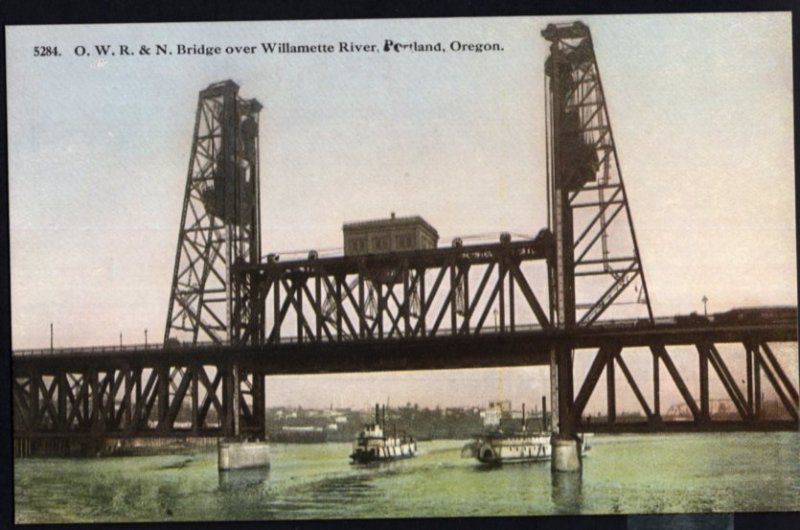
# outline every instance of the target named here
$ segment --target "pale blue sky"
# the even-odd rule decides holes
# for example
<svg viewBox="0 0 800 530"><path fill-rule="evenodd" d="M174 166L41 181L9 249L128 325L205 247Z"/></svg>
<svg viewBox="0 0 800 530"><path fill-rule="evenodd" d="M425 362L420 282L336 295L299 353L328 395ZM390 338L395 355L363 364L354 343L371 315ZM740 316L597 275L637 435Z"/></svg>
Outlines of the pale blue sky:
<svg viewBox="0 0 800 530"><path fill-rule="evenodd" d="M445 242L458 235L501 231L534 234L545 224L543 65L548 49L539 31L556 18L507 18L17 27L7 28L9 174L13 348L47 346L50 321L55 322L57 346L104 344L142 342L145 328L154 342L163 334L197 95L207 84L230 77L241 86L240 95L261 100L261 171L263 243L264 252L340 246L343 221L419 213L436 227ZM578 17L590 25L653 307L658 316L702 310L701 296L707 295L712 312L750 304L796 304L791 37L790 14L732 14ZM383 39L424 42L499 42L502 53L265 55L201 57L74 57L73 47L100 44L191 44L230 45L277 41L311 44L347 41L382 44ZM516 394L537 394L545 379L541 370L503 370L525 384L505 383ZM479 371L483 392L475 404L497 397L498 371ZM58 45L62 58L32 58L32 47L43 44ZM301 382L282 379L279 386L287 401ZM464 393L443 392L441 402L466 400ZM416 387L401 377L395 393Z"/></svg>

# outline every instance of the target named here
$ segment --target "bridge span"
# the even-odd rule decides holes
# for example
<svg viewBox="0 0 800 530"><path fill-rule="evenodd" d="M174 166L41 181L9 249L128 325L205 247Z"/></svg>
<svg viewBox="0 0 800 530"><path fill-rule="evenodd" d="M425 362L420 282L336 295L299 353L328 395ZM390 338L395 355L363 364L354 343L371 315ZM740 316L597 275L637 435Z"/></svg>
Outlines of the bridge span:
<svg viewBox="0 0 800 530"><path fill-rule="evenodd" d="M612 322L567 333L558 329L493 330L471 335L454 333L406 338L300 341L288 337L279 342L254 345L197 344L166 348L162 346L24 351L14 353L15 436L27 438L90 437L114 438L159 436L233 436L237 430L244 436L261 437L264 433L265 376L276 375L550 365L552 352L561 347L575 349L575 355L590 355L593 359L587 375L576 389L568 391L567 412L561 417L577 432L649 432L798 429L798 392L772 350L776 343L797 343L797 330L793 322L689 325L661 318L656 323ZM675 384L692 415L691 420L667 421L662 419L659 382L666 374ZM617 421L615 373L622 373L645 413L644 422ZM712 421L709 404L709 375L715 373L739 415L737 420ZM680 373L669 352L670 348L690 346L696 351L699 370L699 395L692 395L688 386L690 375ZM587 422L582 413L603 373L606 378L608 413L603 422ZM653 395L645 397L627 365L640 355L652 358ZM785 410L785 419L764 418L762 414L762 386L771 385ZM745 374L735 374L729 367L737 355L745 362ZM737 344L737 354L720 354L718 345ZM191 409L191 421L177 421L181 408Z"/></svg>

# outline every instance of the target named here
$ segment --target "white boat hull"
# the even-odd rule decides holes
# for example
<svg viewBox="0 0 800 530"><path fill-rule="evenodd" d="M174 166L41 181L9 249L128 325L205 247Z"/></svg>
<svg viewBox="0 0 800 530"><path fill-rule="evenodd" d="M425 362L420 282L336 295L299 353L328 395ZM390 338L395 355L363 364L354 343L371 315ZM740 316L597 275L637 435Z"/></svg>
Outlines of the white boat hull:
<svg viewBox="0 0 800 530"><path fill-rule="evenodd" d="M481 438L465 446L462 451L462 457L473 457L483 464L490 465L498 465L515 463L551 461L552 447L550 435L521 435L511 435L489 436L485 438ZM589 444L582 444L582 455L585 455Z"/></svg>
<svg viewBox="0 0 800 530"><path fill-rule="evenodd" d="M371 447L367 448L357 447L351 455L352 463L366 463L380 461L387 461L414 457L417 451L416 441L408 443L401 443L394 445L387 445Z"/></svg>
<svg viewBox="0 0 800 530"><path fill-rule="evenodd" d="M366 425L364 429L359 435L353 446L353 451L350 457L354 463L367 463L381 461L388 461L413 457L417 451L416 441L411 437L404 435L400 437L396 436L386 436L381 425L377 423Z"/></svg>
<svg viewBox="0 0 800 530"><path fill-rule="evenodd" d="M551 456L551 446L549 437L513 437L488 440L478 446L476 457L481 463L493 465L509 463L548 461Z"/></svg>

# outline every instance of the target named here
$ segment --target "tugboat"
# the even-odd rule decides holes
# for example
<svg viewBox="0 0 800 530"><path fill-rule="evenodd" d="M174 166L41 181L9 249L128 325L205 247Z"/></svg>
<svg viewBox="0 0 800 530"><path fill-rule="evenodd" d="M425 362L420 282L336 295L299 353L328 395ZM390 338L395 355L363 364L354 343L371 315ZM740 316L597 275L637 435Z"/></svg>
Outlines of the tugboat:
<svg viewBox="0 0 800 530"><path fill-rule="evenodd" d="M474 457L481 463L487 465L498 465L512 463L549 461L551 457L551 433L546 427L546 402L543 398L543 407L542 430L538 432L529 432L526 425L524 404L522 410L522 422L521 429L513 432L493 431L477 436L474 440L463 447L461 457ZM581 438L581 452L584 456L590 447Z"/></svg>
<svg viewBox="0 0 800 530"><path fill-rule="evenodd" d="M379 405L376 404L375 413L375 423L367 424L359 434L353 445L353 452L350 456L353 464L359 464L393 460L414 457L417 451L417 444L413 437L408 436L404 433L399 438L396 432L391 436L384 435L385 413L384 408L384 421L381 422Z"/></svg>

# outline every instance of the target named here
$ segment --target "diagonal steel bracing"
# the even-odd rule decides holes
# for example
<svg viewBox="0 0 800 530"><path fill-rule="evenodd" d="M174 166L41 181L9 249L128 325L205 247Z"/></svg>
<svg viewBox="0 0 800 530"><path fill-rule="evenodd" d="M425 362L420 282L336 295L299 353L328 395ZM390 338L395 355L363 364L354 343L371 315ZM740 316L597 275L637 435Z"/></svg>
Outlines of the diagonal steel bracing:
<svg viewBox="0 0 800 530"><path fill-rule="evenodd" d="M654 383L652 401L648 402L635 377L622 355L624 348L612 343L605 344L596 352L575 399L568 408L572 423L578 431L613 432L736 430L750 430L784 428L795 429L798 421L798 398L797 389L787 374L766 340L755 340L745 337L738 345L738 352L723 357L714 341L700 339L693 344L701 368L684 373L678 368L664 343L653 343L648 346L653 356L653 371L650 377ZM615 367L619 367L644 414L642 420L622 422L617 419ZM660 410L662 386L659 372L662 363L692 417L663 417ZM607 413L604 421L584 419L584 413L595 392L595 386L606 373ZM729 399L735 410L735 416L716 417L711 412L710 381L714 377L718 379L725 393L715 399ZM752 396L761 394L761 375L763 371L782 406L781 413L765 417L762 402ZM686 381L697 377L699 394L692 394ZM641 345L637 351L631 352L629 359L642 359ZM744 382L745 388L741 388L737 380ZM709 364L716 376L712 376Z"/></svg>
<svg viewBox="0 0 800 530"><path fill-rule="evenodd" d="M316 342L402 339L423 336L464 335L468 336L483 333L514 332L519 325L547 329L552 325L532 286L542 283L529 279L538 263L543 278L546 274L546 261L553 254L549 234L545 233L535 240L396 253L392 255L381 255L267 262L256 265L243 264L233 268L237 283L256 286L252 291L257 297L250 305L250 317L264 327L257 330L240 315L234 315L242 328L234 332L242 344L277 344L289 335L291 342Z"/></svg>
<svg viewBox="0 0 800 530"><path fill-rule="evenodd" d="M43 370L24 370L13 379L15 415L14 432L19 436L117 437L148 436L208 436L231 435L227 419L232 410L228 406L233 395L232 388L226 388L225 380L233 370L230 363L204 365L197 363L176 364L157 362L131 368L126 361L103 365L99 370L89 363L82 367L75 366ZM239 399L242 431L244 435L260 437L264 436L264 377L251 370L241 370Z"/></svg>

